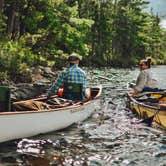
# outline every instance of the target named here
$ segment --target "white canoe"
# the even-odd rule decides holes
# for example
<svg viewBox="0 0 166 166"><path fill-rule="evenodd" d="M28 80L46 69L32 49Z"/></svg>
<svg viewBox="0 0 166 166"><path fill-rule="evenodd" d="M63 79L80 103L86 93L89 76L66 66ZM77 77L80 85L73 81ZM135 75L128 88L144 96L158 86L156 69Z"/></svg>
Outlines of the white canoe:
<svg viewBox="0 0 166 166"><path fill-rule="evenodd" d="M99 87L91 88L92 94L94 96L93 99L86 102L81 103L64 107L60 108L46 110L28 111L3 112L0 113L0 142L3 142L20 138L22 138L34 136L40 134L58 130L63 129L73 124L74 123L82 121L88 118L99 105L99 98L101 94L102 88L101 86L97 86Z"/></svg>

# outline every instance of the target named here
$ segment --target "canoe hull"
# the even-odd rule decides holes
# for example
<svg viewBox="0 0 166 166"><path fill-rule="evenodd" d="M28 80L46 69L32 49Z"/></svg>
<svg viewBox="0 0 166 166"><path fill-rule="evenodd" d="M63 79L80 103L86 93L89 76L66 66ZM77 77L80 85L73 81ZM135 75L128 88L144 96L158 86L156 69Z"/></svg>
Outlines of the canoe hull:
<svg viewBox="0 0 166 166"><path fill-rule="evenodd" d="M135 113L136 113L139 118L143 118L144 119L152 116L156 113L155 112L159 110L159 111L154 117L153 121L154 121L161 126L165 128L166 128L166 110L164 109L160 109L156 106L152 106L148 105L145 103L143 103L139 102L132 97L128 96L129 108Z"/></svg>
<svg viewBox="0 0 166 166"><path fill-rule="evenodd" d="M78 107L72 108L66 108L64 111L63 109L58 111L56 110L39 112L35 113L31 113L19 114L21 113L16 114L12 114L0 116L0 142L2 142L15 139L20 138L28 137L40 134L65 128L77 122L82 121L88 118L98 106L99 102L100 101L96 100Z"/></svg>
<svg viewBox="0 0 166 166"><path fill-rule="evenodd" d="M89 117L94 111L100 107L100 102L99 95L100 97L99 93L96 98L87 102L72 106L68 106L64 108L55 109L43 111L12 112L4 112L0 113L0 142L3 142L20 138L22 138L34 136L40 134L58 130L63 129L77 122L83 121Z"/></svg>

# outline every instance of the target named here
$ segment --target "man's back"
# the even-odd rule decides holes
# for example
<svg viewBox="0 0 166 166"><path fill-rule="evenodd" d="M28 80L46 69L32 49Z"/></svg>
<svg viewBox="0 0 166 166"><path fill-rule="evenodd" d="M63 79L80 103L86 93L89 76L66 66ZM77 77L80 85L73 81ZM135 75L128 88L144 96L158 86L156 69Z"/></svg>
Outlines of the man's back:
<svg viewBox="0 0 166 166"><path fill-rule="evenodd" d="M85 79L86 79L86 75L84 71L79 67L77 66L79 65L75 65L68 67L67 70L66 70L63 72L64 82L68 82L79 83L84 83Z"/></svg>
<svg viewBox="0 0 166 166"><path fill-rule="evenodd" d="M63 97L68 99L75 100L80 100L85 98L86 96L86 75L84 71L79 67L78 66L79 62L79 58L75 55L71 55L68 59L69 64L66 70L63 71L58 77L56 81L53 85L49 90L48 95L49 96L57 92L59 88L63 88L64 90L64 92Z"/></svg>
<svg viewBox="0 0 166 166"><path fill-rule="evenodd" d="M63 85L64 89L64 92L63 97L66 98L74 100L80 100L85 98L86 82L86 77L85 73L82 69L77 66L79 65L75 65L68 67L68 69L62 73L63 75L64 81Z"/></svg>

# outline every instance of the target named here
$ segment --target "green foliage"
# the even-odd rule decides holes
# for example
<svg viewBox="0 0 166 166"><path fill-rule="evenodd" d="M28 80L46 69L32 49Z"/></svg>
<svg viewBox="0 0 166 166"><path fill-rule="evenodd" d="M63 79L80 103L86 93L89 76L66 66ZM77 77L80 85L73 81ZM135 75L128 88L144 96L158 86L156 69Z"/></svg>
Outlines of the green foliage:
<svg viewBox="0 0 166 166"><path fill-rule="evenodd" d="M107 0L103 1L97 0L11 0L9 1L5 1L0 10L0 44L1 48L0 53L0 70L1 76L5 78L9 77L15 80L19 77L20 79L24 80L24 74L29 81L29 67L38 65L61 67L65 64L66 57L71 53L75 52L79 54L86 65L93 65L104 66L108 65L126 67L136 64L137 61L147 56L151 56L156 59L156 63L162 64L166 62L166 33L160 26L160 18L152 13L147 13L143 10L148 3L143 0Z"/></svg>
<svg viewBox="0 0 166 166"><path fill-rule="evenodd" d="M51 6L50 5L50 0L47 6L47 11L43 13L44 17L42 23L45 30L43 31L37 31L40 32L41 36L34 45L33 47L33 51L41 56L46 58L49 62L50 63L47 64L54 64L49 61L54 61L56 65L59 61L58 58L63 59L61 55L57 58L58 54L57 55L57 51L61 50L64 54L69 54L73 52L76 52L81 55L87 55L89 51L90 48L87 42L87 36L93 23L93 21L85 18L81 19L78 16L78 6L76 5L72 7L67 6L63 1L52 1Z"/></svg>
<svg viewBox="0 0 166 166"><path fill-rule="evenodd" d="M8 79L8 76L7 71L3 71L5 72L0 72L0 82L4 81Z"/></svg>
<svg viewBox="0 0 166 166"><path fill-rule="evenodd" d="M113 37L113 48L114 46L113 55L115 56L124 57L128 58L134 56L136 56L139 51L139 55L145 53L141 51L139 46L142 41L141 36L138 35L143 33L142 28L146 21L146 16L143 12L142 14L141 5L142 5L141 1L133 0L135 1L129 0L124 0L126 1L120 0L119 0L115 6L115 10L113 24L114 25L113 32L114 30Z"/></svg>
<svg viewBox="0 0 166 166"><path fill-rule="evenodd" d="M24 21L28 31L31 33L34 33L38 31L39 25L42 20L43 20L43 16L44 17L42 12L37 11L33 11L30 16L25 18Z"/></svg>
<svg viewBox="0 0 166 166"><path fill-rule="evenodd" d="M0 56L0 70L3 74L3 72L7 72L7 73L11 79L12 78L15 82L18 77L19 76L24 75L25 71L25 65L27 70L28 70L28 67L33 66L35 61L35 57L33 53L29 50L31 49L27 47L25 47L25 42L23 38L22 38L17 42L9 41L0 43L1 47Z"/></svg>

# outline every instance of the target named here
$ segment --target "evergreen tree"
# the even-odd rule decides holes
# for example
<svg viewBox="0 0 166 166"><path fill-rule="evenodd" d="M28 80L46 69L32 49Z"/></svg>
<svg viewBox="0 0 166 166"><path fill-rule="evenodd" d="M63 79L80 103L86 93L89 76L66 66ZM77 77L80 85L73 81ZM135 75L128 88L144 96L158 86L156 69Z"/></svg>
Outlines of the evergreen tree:
<svg viewBox="0 0 166 166"><path fill-rule="evenodd" d="M146 26L148 23L148 18L147 20L148 15L142 11L143 8L146 3L144 1L140 0L117 0L115 4L115 11L113 19L113 36L112 43L114 59L114 60L117 64L119 60L123 62L122 65L127 66L138 58L135 57L142 58L145 54L146 40L145 42L144 37L145 36L146 38Z"/></svg>

